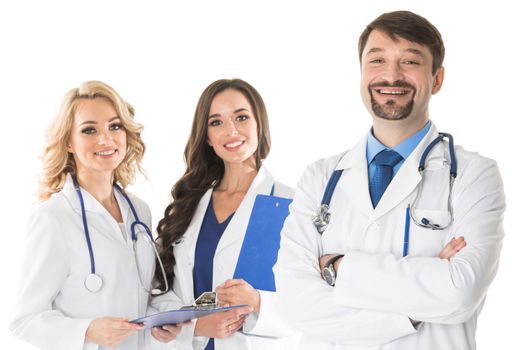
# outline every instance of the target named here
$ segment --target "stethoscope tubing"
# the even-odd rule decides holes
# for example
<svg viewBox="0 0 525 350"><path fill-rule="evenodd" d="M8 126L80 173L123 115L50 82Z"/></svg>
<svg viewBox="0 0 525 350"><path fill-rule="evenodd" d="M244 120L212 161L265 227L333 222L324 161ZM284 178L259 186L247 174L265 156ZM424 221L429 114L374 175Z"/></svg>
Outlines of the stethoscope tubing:
<svg viewBox="0 0 525 350"><path fill-rule="evenodd" d="M134 217L134 221L131 225L131 237L133 244L134 256L139 279L142 286L147 292L156 295L167 292L169 289L167 282L167 277L160 258L160 255L155 245L151 231L147 225L139 219L138 215L130 199L120 186L115 183L113 186L119 191L126 201ZM137 243L138 237L136 231L137 225L141 226L145 231L148 236L149 240L148 242L154 251L156 258L160 265L164 280L164 290L154 289L150 290L146 288L139 269L140 262L138 261L137 250ZM84 201L77 179L73 176L73 181L75 189L78 195L81 207L84 232L90 259L91 275L97 276L96 273L94 254L91 242L88 225Z"/></svg>
<svg viewBox="0 0 525 350"><path fill-rule="evenodd" d="M457 162L454 145L454 141L451 134L440 132L436 138L426 147L422 154L419 164L418 169L423 182L425 166L427 158L434 146L440 142L446 137L449 142L450 166L449 177L449 186L448 205L449 220L446 225L442 225L432 224L428 219L424 218L420 220L416 218L413 210L419 202L420 194L421 191L417 190L416 198L411 206L409 203L405 213L405 226L403 244L403 257L408 255L410 228L410 221L412 221L419 227L435 230L443 230L449 227L453 221L453 209L451 197L454 182L457 175ZM311 219L319 234L323 234L330 221L331 214L329 213L331 199L337 184L342 174L343 169L334 170L329 180L321 202L320 208Z"/></svg>
<svg viewBox="0 0 525 350"><path fill-rule="evenodd" d="M89 232L87 221L85 206L83 198L76 178L73 178L74 185L80 201L82 217L84 232L90 260L91 274L95 274L95 266L94 255Z"/></svg>

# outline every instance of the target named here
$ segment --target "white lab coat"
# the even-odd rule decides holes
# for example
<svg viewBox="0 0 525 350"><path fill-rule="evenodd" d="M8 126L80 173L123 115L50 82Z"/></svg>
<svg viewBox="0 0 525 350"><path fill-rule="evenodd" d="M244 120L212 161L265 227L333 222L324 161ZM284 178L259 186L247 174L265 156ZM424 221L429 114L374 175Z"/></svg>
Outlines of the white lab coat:
<svg viewBox="0 0 525 350"><path fill-rule="evenodd" d="M374 210L370 200L366 153L366 137L344 154L321 160L308 167L301 180L282 232L281 249L274 269L278 296L278 308L294 327L304 332L301 350L315 341L315 349L363 349L400 350L414 349L437 350L449 349L460 350L475 349L476 319L482 307L487 290L496 273L503 235L502 221L505 203L502 183L497 166L494 161L456 147L458 174L452 193L454 221L450 227L442 231L421 228L410 222L409 257L402 258L406 210L409 203L413 203L418 188L423 192L415 212L419 218L426 217L441 225L447 224L447 199L449 192L449 165L448 144L439 143L429 155L423 183L417 165L425 148L438 135L434 124L426 136L400 168ZM335 190L330 205L331 221L322 237L311 222L312 214L319 206L329 178L334 169L345 169ZM332 253L346 254L340 264L335 287L330 286L320 277L319 256ZM463 235L468 245L449 261L436 258L439 252L451 238ZM408 319L423 321L415 330Z"/></svg>
<svg viewBox="0 0 525 350"><path fill-rule="evenodd" d="M224 339L215 339L215 349L220 350L240 349L244 350L269 349L283 349L290 350L296 347L299 335L293 332L282 322L275 309L275 292L259 291L261 298L260 312L257 318L256 313L251 313L246 321L242 332L239 331ZM213 263L213 288L231 278L234 272L255 199L258 194L264 194L269 195L274 181L272 176L263 165L259 170L244 198L224 232L218 244ZM195 300L193 285L193 270L196 244L205 213L213 190L209 189L202 197L197 207L193 218L180 243L174 246L175 264L174 269L175 277L173 289L170 293L154 298L152 304L156 308L160 310L176 309L183 305L191 305ZM195 321L190 326L184 327L182 331L171 344L174 349L204 349L208 341L207 337L193 336ZM289 198L293 197L294 190L276 181L274 195Z"/></svg>
<svg viewBox="0 0 525 350"><path fill-rule="evenodd" d="M40 348L53 350L104 349L93 343L85 343L85 333L92 319L108 316L126 317L131 320L146 315L149 297L140 284L134 258L130 228L134 218L129 206L121 194L115 189L115 193L125 225L127 236L126 241L117 223L101 204L87 192L82 190L91 242L93 249L96 273L103 278L103 287L94 294L84 287L84 280L90 272L90 260L83 228L80 202L69 175L64 188L38 207L32 216L29 223L22 269L21 287L17 304L15 317L10 326L12 332L15 336ZM151 281L155 266L154 254L147 242L139 235L138 243L141 254L140 259L145 281ZM112 349L144 349L145 342L149 343L149 332L141 331L129 337L119 346ZM151 227L151 214L148 206L135 196L129 195L141 221Z"/></svg>

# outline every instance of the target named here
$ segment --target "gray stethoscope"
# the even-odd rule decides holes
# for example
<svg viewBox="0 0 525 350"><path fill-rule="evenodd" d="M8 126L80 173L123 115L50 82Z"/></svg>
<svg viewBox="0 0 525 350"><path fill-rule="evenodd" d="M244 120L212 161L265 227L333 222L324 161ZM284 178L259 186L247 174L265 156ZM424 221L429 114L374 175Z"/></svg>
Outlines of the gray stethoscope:
<svg viewBox="0 0 525 350"><path fill-rule="evenodd" d="M439 133L439 136L434 139L426 148L423 153L420 160L418 169L422 178L424 177L425 163L429 153L434 147L438 143L447 138L449 142L449 152L451 160L449 182L448 207L449 220L447 224L443 225L435 224L428 219L424 217L420 219L415 216L414 211L410 208L416 208L419 202L421 191L418 190L413 205L409 204L406 210L403 250L403 256L408 255L408 249L410 226L411 219L417 226L433 230L443 230L450 226L453 221L453 210L451 200L451 195L454 182L457 175L457 163L453 139L452 135L445 133ZM330 221L331 215L329 211L331 198L344 169L340 169L333 172L325 189L320 208L316 211L312 217L312 221L319 233L322 234L326 229Z"/></svg>
<svg viewBox="0 0 525 350"><path fill-rule="evenodd" d="M115 182L114 187L120 192L127 202L133 214L135 220L131 225L131 236L133 244L135 263L140 284L145 291L154 295L158 295L168 291L168 284L166 274L152 235L150 230L146 224L139 220L137 213L130 199L119 186ZM137 252L137 236L136 227L139 226L144 228L137 233L148 234L144 241L147 241L153 249L162 272L164 281L164 290L147 288L142 279L140 271L140 264ZM103 280L95 271L95 266L94 255L91 243L83 197L78 183L75 177L73 177L74 186L79 198L81 206L83 224L85 237L90 257L91 269L91 273L85 278L84 285L87 290L94 293L99 291L103 284Z"/></svg>

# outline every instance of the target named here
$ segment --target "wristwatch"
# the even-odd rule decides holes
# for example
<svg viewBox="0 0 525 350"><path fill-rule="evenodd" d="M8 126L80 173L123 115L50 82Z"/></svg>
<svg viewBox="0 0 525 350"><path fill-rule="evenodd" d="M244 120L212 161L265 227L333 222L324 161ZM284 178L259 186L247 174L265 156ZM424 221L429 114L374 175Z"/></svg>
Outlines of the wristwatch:
<svg viewBox="0 0 525 350"><path fill-rule="evenodd" d="M328 260L323 268L322 273L323 279L331 286L335 286L335 285L337 274L334 267L334 263L340 258L344 256L345 255L339 254L334 256Z"/></svg>

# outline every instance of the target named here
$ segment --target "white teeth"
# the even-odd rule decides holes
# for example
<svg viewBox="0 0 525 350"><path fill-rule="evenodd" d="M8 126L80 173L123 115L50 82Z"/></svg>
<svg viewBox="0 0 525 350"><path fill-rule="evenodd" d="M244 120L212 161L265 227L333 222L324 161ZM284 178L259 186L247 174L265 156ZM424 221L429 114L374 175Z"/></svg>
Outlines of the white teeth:
<svg viewBox="0 0 525 350"><path fill-rule="evenodd" d="M115 150L109 150L111 151L95 152L96 155L103 155L101 156L111 155L115 153Z"/></svg>
<svg viewBox="0 0 525 350"><path fill-rule="evenodd" d="M225 147L229 148L233 148L238 146L242 144L244 142L242 141L236 141L238 142L234 142L226 144Z"/></svg>
<svg viewBox="0 0 525 350"><path fill-rule="evenodd" d="M396 91L383 90L379 90L380 93L382 94L399 95L403 95L407 93L406 91L400 91L396 90Z"/></svg>

